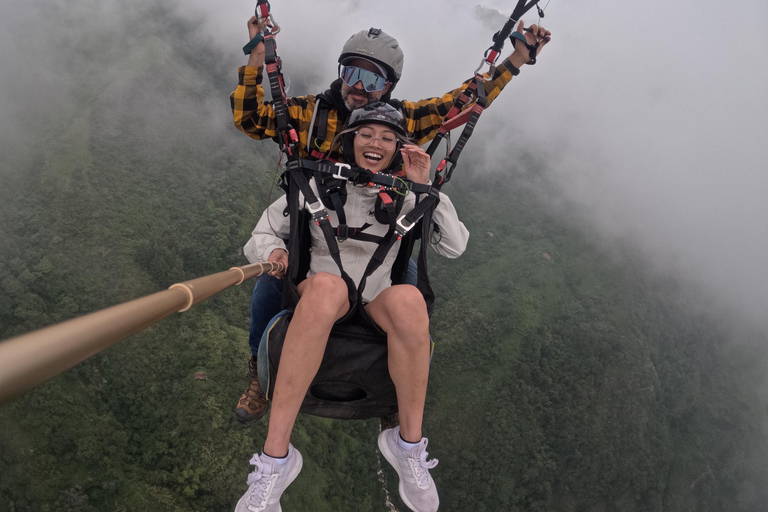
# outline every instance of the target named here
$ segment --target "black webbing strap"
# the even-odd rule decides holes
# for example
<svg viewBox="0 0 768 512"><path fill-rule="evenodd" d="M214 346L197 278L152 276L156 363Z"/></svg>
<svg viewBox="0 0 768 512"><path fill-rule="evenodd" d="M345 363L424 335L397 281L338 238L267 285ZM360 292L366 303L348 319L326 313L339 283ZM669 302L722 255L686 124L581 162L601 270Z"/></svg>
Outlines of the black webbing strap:
<svg viewBox="0 0 768 512"><path fill-rule="evenodd" d="M345 230L341 230L341 226L335 229L336 235L340 242L347 239L351 239L368 242L377 243L377 244L384 240L384 237L363 232L373 225L366 223L361 228L350 228L347 226Z"/></svg>
<svg viewBox="0 0 768 512"><path fill-rule="evenodd" d="M314 193L303 171L299 170L290 173L290 177L294 184L296 184L303 195L307 205L307 209L311 216L311 220L319 226L323 234L331 256L339 269L342 278L346 283L348 290L348 297L351 305L350 310L347 316L351 315L354 311L358 294L356 292L355 284L343 268L338 244L336 238L334 229L331 225L328 213L324 206Z"/></svg>
<svg viewBox="0 0 768 512"><path fill-rule="evenodd" d="M337 235L341 231L345 231L349 229L346 223L346 217L342 200L338 192L332 192L329 196L333 204L339 223L339 228L337 228ZM349 237L345 236L343 237L338 237L343 240Z"/></svg>
<svg viewBox="0 0 768 512"><path fill-rule="evenodd" d="M431 316L434 308L434 293L431 287L428 276L427 259L427 248L430 235L430 229L433 223L433 219L434 207L425 212L424 216L419 221L422 241L420 245L417 261L417 287L424 297L427 308L428 315Z"/></svg>
<svg viewBox="0 0 768 512"><path fill-rule="evenodd" d="M289 171L304 169L317 173L329 174L335 178L347 180L353 184L362 185L366 184L394 191L401 194L406 194L410 192L419 193L429 193L432 187L431 185L418 184L390 174L382 173L375 173L367 169L327 160L310 160L298 158L287 163L285 168Z"/></svg>
<svg viewBox="0 0 768 512"><path fill-rule="evenodd" d="M387 216L387 223L392 230L396 222L397 218L397 211L395 202L386 191L384 188L380 188L378 196L381 201L381 205L386 212Z"/></svg>
<svg viewBox="0 0 768 512"><path fill-rule="evenodd" d="M422 198L411 211L397 219L394 227L399 239L406 235L426 213L434 210L439 202L439 189L432 188L429 194Z"/></svg>
<svg viewBox="0 0 768 512"><path fill-rule="evenodd" d="M536 6L538 10L539 17L543 18L544 14L542 10L538 5L539 0L532 0L526 4L526 0L519 0L513 12L501 30L492 36L494 44L486 51L484 61L493 67L500 54L504 46L505 41L512 33L515 29L520 19L532 8Z"/></svg>
<svg viewBox="0 0 768 512"><path fill-rule="evenodd" d="M316 108L319 109L319 116L316 124L317 128L315 136L314 147L310 145L310 152L311 156L317 159L324 159L326 156L326 150L331 148L329 143L326 149L326 141L329 108L323 105L324 101L321 95L317 95L316 98ZM308 137L308 144L310 144L310 140L313 134L309 132Z"/></svg>
<svg viewBox="0 0 768 512"><path fill-rule="evenodd" d="M482 75L476 75L474 81L477 85L476 90L477 98L474 104L471 108L471 113L458 140L452 149L449 155L440 162L436 168L435 174L434 187L439 190L443 185L449 181L456 166L459 157L467 142L471 136L480 117L487 104L487 100L483 83L483 79ZM444 175L442 173L450 163Z"/></svg>
<svg viewBox="0 0 768 512"><path fill-rule="evenodd" d="M397 219L394 228L390 228L372 256L364 272L358 287L358 300L362 305L362 294L369 276L373 274L383 263L394 244L404 236L416 225L426 218L427 226L431 224L432 213L439 202L439 192L435 190L418 202L414 209ZM428 310L431 314L434 297L426 273L426 254L426 244L422 243L419 258L419 277L416 285L424 296L428 306ZM360 313L364 318L371 320L364 309L360 307ZM428 235L424 239L428 241ZM370 322L375 326L375 322ZM421 286L417 285L420 281Z"/></svg>
<svg viewBox="0 0 768 512"><path fill-rule="evenodd" d="M466 89L460 94L449 111L444 118L443 122L436 135L428 147L427 152L430 156L433 156L438 146L449 130L448 123L461 112L465 105L469 102L472 97L477 95L478 82L476 78L468 84ZM484 84L480 82L481 88L484 94Z"/></svg>
<svg viewBox="0 0 768 512"><path fill-rule="evenodd" d="M495 68L495 64L507 38L512 37L513 45L515 36L510 36L521 17L536 5L539 12L539 16L543 18L544 14L538 4L539 0L518 0L516 7L502 29L493 36L494 45L486 51L484 58L473 79L455 101L453 106L446 116L435 137L428 148L427 153L432 156L447 132L461 124L466 113L462 111L469 101L471 96L475 96L476 100L467 118L466 125L459 140L446 158L441 161L436 170L434 184L438 190L449 181L457 163L460 154L472 133L480 115L487 105L486 93L484 84L485 80L479 71L485 61L491 66L491 74ZM538 45L527 45L532 59L530 63L535 63L536 50ZM450 164L444 176L441 172Z"/></svg>

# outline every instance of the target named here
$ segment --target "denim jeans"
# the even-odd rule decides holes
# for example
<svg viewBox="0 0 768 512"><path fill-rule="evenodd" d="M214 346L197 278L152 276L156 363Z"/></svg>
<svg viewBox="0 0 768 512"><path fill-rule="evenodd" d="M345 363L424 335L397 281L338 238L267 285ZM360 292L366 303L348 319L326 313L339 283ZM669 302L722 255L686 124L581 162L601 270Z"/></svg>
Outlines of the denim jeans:
<svg viewBox="0 0 768 512"><path fill-rule="evenodd" d="M281 311L281 301L282 289L284 280L264 274L257 278L251 299L251 317L249 343L253 356L257 355L262 335L270 320ZM407 269L403 284L410 284L415 286L417 282L417 265L411 258Z"/></svg>

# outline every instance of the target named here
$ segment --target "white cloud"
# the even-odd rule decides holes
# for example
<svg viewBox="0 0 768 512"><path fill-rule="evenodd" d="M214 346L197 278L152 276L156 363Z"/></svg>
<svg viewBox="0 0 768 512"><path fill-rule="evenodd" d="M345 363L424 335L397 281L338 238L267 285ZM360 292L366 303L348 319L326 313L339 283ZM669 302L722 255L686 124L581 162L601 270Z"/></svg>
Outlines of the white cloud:
<svg viewBox="0 0 768 512"><path fill-rule="evenodd" d="M749 0L722 12L723 2L684 0L672 3L655 0L628 3L603 0L588 2L550 1L544 25L553 31L553 40L535 67L526 67L481 120L480 134L498 143L482 145L489 162L509 161L509 146L534 150L547 158L549 190L571 208L568 214L611 239L629 240L657 266L694 281L755 319L768 318L768 268L763 262L768 251L768 164L768 93L768 34L763 24L768 17L768 3ZM335 77L338 52L351 33L376 25L399 39L406 55L403 78L396 91L398 98L413 99L441 94L471 75L491 41L491 32L475 14L475 4L457 0L367 2L351 0L275 0L270 3L283 32L277 38L287 77L301 77L308 90L293 90L293 94L322 91ZM3 52L0 85L0 112L3 134L10 133L7 119L19 114L18 105L8 99L8 93L37 88L35 78L51 84L44 65L55 61L56 53L46 43L52 39L46 33L29 34L33 52L25 52L6 20L4 47L18 50ZM179 12L232 61L246 63L240 49L247 41L246 21L253 11L253 0L222 2L179 0ZM26 5L9 18L32 26L41 12ZM507 16L512 3L488 0L482 4ZM473 140L470 146L478 149L482 144ZM506 125L500 133L490 128ZM93 5L85 0L70 4Z"/></svg>

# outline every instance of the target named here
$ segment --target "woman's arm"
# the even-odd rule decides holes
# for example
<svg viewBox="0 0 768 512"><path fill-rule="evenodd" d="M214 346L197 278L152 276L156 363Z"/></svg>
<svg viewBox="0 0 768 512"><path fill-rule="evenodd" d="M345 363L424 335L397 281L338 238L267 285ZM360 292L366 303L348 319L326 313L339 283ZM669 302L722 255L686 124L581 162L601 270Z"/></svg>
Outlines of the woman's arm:
<svg viewBox="0 0 768 512"><path fill-rule="evenodd" d="M433 244L433 248L438 254L450 258L458 258L466 249L469 233L465 226L459 219L456 211L448 196L440 192L440 200L434 212L433 221L440 229L441 238L437 244ZM400 150L403 156L404 168L407 178L415 183L428 184L431 163L429 155L420 147L408 144Z"/></svg>
<svg viewBox="0 0 768 512"><path fill-rule="evenodd" d="M442 256L450 258L458 258L466 249L469 236L469 232L465 226L459 219L456 210L448 196L440 191L440 200L433 214L433 223L440 228L440 237L437 244L432 244L433 249Z"/></svg>
<svg viewBox="0 0 768 512"><path fill-rule="evenodd" d="M267 261L276 249L281 249L287 255L286 246L284 240L288 238L290 226L290 222L289 217L284 216L283 213L287 205L287 201L286 196L282 196L269 207L262 215L259 221L253 231L252 236L244 247L244 253L250 263Z"/></svg>

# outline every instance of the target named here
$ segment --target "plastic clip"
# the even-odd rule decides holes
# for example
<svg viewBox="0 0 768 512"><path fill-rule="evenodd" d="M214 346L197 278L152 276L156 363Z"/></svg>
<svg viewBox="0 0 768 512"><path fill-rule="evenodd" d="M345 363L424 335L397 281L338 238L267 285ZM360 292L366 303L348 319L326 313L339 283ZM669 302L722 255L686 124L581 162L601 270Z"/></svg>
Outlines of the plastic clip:
<svg viewBox="0 0 768 512"><path fill-rule="evenodd" d="M339 179L348 180L348 177L341 175L341 171L345 169L346 170L351 170L351 166L349 164L339 163L335 163L337 170L336 172L332 174L333 177Z"/></svg>

